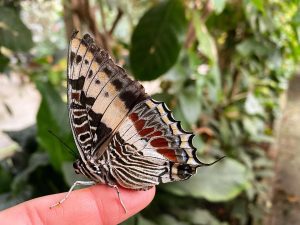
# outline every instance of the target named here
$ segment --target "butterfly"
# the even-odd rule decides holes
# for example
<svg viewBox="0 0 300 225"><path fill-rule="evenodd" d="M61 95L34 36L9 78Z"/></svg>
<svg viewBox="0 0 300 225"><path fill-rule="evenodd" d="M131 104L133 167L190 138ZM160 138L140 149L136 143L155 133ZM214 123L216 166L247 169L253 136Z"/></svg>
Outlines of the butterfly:
<svg viewBox="0 0 300 225"><path fill-rule="evenodd" d="M119 194L118 186L136 190L146 190L158 184L188 179L195 174L198 167L211 165L217 161L210 164L201 163L196 154L196 149L191 142L195 134L184 131L179 122L175 120L165 103L156 101L149 96L139 82L130 78L124 69L116 64L105 50L99 48L89 34L85 34L82 39L77 37L78 32L74 32L71 39L68 54L67 81L67 89L69 117L74 139L79 152L80 158L75 161L73 165L76 173L84 175L92 181L77 181L71 188L66 197L55 205L62 203L68 196L73 188L78 184L89 185L98 183L105 184L115 188ZM118 196L125 210L125 206Z"/></svg>

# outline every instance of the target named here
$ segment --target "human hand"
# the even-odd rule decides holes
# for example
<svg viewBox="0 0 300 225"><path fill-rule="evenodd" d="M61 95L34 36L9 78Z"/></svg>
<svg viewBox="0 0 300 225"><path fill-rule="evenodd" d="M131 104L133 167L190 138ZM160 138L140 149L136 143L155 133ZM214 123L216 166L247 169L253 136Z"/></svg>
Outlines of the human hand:
<svg viewBox="0 0 300 225"><path fill-rule="evenodd" d="M51 209L49 207L64 197L66 193L55 194L34 199L20 204L16 206L0 212L0 217L1 225L25 225L67 225L65 224L80 225L84 224L87 225L113 225L118 224L140 211L152 201L155 193L155 187L147 191L136 191L120 188L121 197L127 210L126 214L120 202L115 189L104 185L96 185L88 188L73 191L67 200L60 205Z"/></svg>

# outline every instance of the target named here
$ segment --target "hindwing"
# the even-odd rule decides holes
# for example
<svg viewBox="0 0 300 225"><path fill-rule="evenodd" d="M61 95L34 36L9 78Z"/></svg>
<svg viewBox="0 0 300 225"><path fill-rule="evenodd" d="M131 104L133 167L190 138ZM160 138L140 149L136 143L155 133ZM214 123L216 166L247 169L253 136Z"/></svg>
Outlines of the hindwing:
<svg viewBox="0 0 300 225"><path fill-rule="evenodd" d="M183 130L179 122L174 119L171 113L163 102L158 102L152 99L146 99L135 106L123 122L109 145L111 165L112 168L111 173L122 186L135 189L145 189L145 187L150 187L157 184L186 179L195 174L196 168L202 165L207 165L202 163L197 159L196 150L192 143L193 134Z"/></svg>

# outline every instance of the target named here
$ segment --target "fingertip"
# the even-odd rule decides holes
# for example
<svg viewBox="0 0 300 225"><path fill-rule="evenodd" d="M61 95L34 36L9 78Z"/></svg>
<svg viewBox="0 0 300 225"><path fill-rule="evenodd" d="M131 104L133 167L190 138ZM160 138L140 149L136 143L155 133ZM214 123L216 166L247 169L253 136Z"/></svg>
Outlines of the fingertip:
<svg viewBox="0 0 300 225"><path fill-rule="evenodd" d="M142 191L137 191L125 189L122 189L121 195L123 192L124 198L124 204L128 211L128 214L132 214L131 215L135 214L139 211L143 209L153 200L155 192L155 187L145 191L141 190Z"/></svg>
<svg viewBox="0 0 300 225"><path fill-rule="evenodd" d="M95 186L79 190L73 191L70 195L68 199L61 204L51 209L49 207L63 198L66 193L55 194L34 199L16 206L4 211L1 215L7 219L7 224L15 218L15 214L22 221L29 221L28 224L40 224L42 220L46 224L70 224L74 225L81 224L95 224L95 220L97 224L118 224L145 208L153 199L155 192L155 187L145 191L137 191L120 188L120 195L127 210L127 214L121 204L116 189L103 185L95 185Z"/></svg>
<svg viewBox="0 0 300 225"><path fill-rule="evenodd" d="M99 211L100 216L103 224L118 224L123 221L142 210L153 200L155 193L155 187L152 188L146 191L138 191L121 188L119 188L120 193L120 197L123 202L127 212L126 212L121 203L116 190L113 188L101 185L96 185L98 186L91 187L89 191L94 192L93 196L103 196L95 199L97 203L99 209L102 208L102 211ZM107 215L111 215L108 218ZM105 205L105 207L102 206Z"/></svg>

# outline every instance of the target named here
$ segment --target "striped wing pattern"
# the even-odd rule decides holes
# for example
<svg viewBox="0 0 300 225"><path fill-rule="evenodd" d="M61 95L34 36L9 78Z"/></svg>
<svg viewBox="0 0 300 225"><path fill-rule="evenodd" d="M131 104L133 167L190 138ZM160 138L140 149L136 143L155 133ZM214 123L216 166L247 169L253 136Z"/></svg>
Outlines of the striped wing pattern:
<svg viewBox="0 0 300 225"><path fill-rule="evenodd" d="M95 45L93 40L88 34L84 35L83 39L76 38L76 32L71 39L69 50L68 65L68 101L70 122L75 139L82 159L86 162L87 156L92 157L101 156L105 150L110 140L120 124L126 117L131 108L140 101L147 97L142 86L136 81L130 79L122 68L116 65L109 56L106 51L100 49Z"/></svg>
<svg viewBox="0 0 300 225"><path fill-rule="evenodd" d="M203 165L196 157L196 150L192 144L193 133L186 132L180 127L180 122L176 121L164 103L153 100L146 94L141 84L129 78L124 70L115 64L106 51L99 48L95 45L93 39L87 34L81 39L76 37L75 32L70 43L68 58L68 102L70 122L76 144L81 157L74 164L75 171L84 174L93 181L113 185L118 184L126 188L135 189L147 189L157 184L187 179L196 172L196 168Z"/></svg>
<svg viewBox="0 0 300 225"><path fill-rule="evenodd" d="M136 189L146 189L155 185L162 183L187 179L196 172L196 168L203 164L196 158L196 150L192 145L193 134L184 131L181 127L179 122L174 119L164 103L156 101L152 99L148 99L136 105L122 124L109 146L110 162L110 172L120 185L127 188Z"/></svg>

